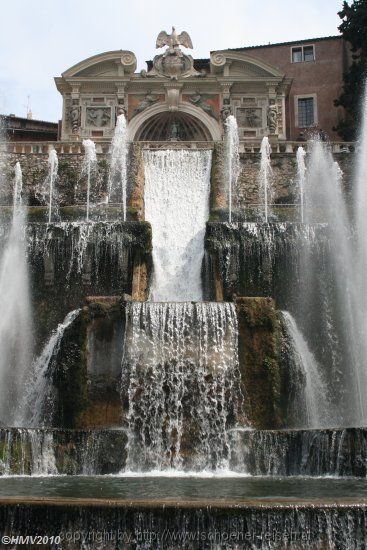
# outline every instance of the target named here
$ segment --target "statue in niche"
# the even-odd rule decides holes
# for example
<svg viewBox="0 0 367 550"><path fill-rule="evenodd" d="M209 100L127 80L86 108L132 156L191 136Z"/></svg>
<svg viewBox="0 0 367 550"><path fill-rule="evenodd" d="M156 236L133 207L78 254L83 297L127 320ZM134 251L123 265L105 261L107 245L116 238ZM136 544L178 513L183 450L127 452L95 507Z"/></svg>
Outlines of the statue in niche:
<svg viewBox="0 0 367 550"><path fill-rule="evenodd" d="M159 99L156 95L152 95L150 90L148 90L146 95L145 97L135 108L132 115L133 117L140 113L152 105L156 103Z"/></svg>
<svg viewBox="0 0 367 550"><path fill-rule="evenodd" d="M203 97L200 93L200 92L196 91L195 93L190 96L189 95L189 100L191 103L205 111L209 116L215 117L212 107L206 103L205 102Z"/></svg>
<svg viewBox="0 0 367 550"><path fill-rule="evenodd" d="M80 107L77 105L73 105L70 110L70 119L72 131L73 134L77 134L80 124Z"/></svg>
<svg viewBox="0 0 367 550"><path fill-rule="evenodd" d="M273 134L276 132L277 126L277 116L278 114L276 105L272 104L274 105L269 105L267 115L267 122L270 133Z"/></svg>
<svg viewBox="0 0 367 550"><path fill-rule="evenodd" d="M168 46L167 50L165 51L164 56L171 55L176 55L182 58L183 54L179 47L181 45L187 48L193 49L193 45L190 37L187 32L183 31L181 34L177 35L175 28L176 27L172 27L172 32L169 36L165 31L161 31L158 36L156 42L156 48L161 48L165 46Z"/></svg>
<svg viewBox="0 0 367 550"><path fill-rule="evenodd" d="M172 122L172 123L169 130L168 139L170 141L179 141L180 139L180 127L178 123L176 122Z"/></svg>
<svg viewBox="0 0 367 550"><path fill-rule="evenodd" d="M223 125L225 123L227 119L232 113L231 107L229 105L225 105L221 108L220 115L220 117Z"/></svg>

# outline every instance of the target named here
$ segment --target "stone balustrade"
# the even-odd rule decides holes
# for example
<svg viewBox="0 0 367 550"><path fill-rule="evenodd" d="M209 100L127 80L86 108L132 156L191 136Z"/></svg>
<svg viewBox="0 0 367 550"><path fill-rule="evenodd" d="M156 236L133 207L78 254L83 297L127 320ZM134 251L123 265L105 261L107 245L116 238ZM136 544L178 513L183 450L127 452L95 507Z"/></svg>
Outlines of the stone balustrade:
<svg viewBox="0 0 367 550"><path fill-rule="evenodd" d="M54 148L58 154L72 154L79 155L84 153L84 149L81 141L76 142L72 141L17 142L8 142L0 143L0 151L18 154L47 154ZM160 141L152 141L148 142L139 142L145 147L151 149L181 148L190 149L204 149L213 148L215 142L195 141L188 142ZM287 141L278 141L271 144L273 154L294 154L299 146L303 146L307 150L307 142ZM247 154L260 154L261 141L248 141L242 140L240 143L240 153ZM355 142L331 142L332 153L345 153L354 152L356 146ZM110 141L97 141L96 146L97 154L108 154L110 146Z"/></svg>

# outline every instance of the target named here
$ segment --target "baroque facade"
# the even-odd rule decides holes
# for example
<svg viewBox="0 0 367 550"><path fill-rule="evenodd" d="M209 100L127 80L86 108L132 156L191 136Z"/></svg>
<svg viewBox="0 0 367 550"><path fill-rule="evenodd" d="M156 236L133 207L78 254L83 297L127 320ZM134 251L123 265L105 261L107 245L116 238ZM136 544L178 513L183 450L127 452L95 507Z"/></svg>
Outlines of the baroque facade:
<svg viewBox="0 0 367 550"><path fill-rule="evenodd" d="M119 50L100 54L80 62L55 79L57 87L63 97L62 134L61 139L66 141L90 138L97 141L112 139L117 115L125 112L129 125L129 139L133 141L163 141L167 140L198 141L216 141L222 138L223 122L230 112L237 117L241 139L261 139L265 134L281 140L286 140L286 99L292 80L274 66L241 52L229 51L213 51L209 60L195 60L181 50L180 45L190 48L190 43L179 41L173 46L168 45L172 36L177 36L174 30L162 46L168 46L164 53L156 56L146 71L136 72L137 61L133 52Z"/></svg>
<svg viewBox="0 0 367 550"><path fill-rule="evenodd" d="M242 49L213 51L208 59L194 59L182 51L180 46L192 48L190 36L184 32L178 36L174 28L170 36L162 30L157 39L156 47L166 47L165 51L147 64L147 69L136 73L137 61L134 52L121 50L102 53L81 61L55 79L57 88L63 97L62 132L61 140L68 141L90 138L96 141L107 141L112 138L117 115L124 112L128 121L130 141L216 141L222 139L224 119L230 114L236 115L240 140L256 141L268 134L273 140L294 140L308 130L322 127L331 138L338 139L333 129L341 112L332 105L341 90L345 55L345 44L341 37L335 37Z"/></svg>

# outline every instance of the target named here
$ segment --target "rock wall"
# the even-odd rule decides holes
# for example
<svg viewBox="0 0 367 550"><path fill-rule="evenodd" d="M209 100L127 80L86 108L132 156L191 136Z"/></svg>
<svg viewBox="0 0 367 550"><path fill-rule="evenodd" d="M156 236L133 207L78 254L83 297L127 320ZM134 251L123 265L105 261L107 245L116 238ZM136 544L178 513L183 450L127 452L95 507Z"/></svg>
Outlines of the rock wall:
<svg viewBox="0 0 367 550"><path fill-rule="evenodd" d="M36 187L45 179L47 172L47 154L20 154L0 152L0 171L4 176L0 192L0 204L12 204L13 168L18 160L22 167L26 198L29 205L40 205L39 201L36 197ZM58 187L61 206L77 204L84 205L86 198L86 180L81 174L83 155L73 154L59 155L59 180ZM260 166L260 155L256 153L241 154L241 173L237 187L233 193L233 207L236 215L241 218L244 208L259 203L259 190L258 177ZM296 201L295 187L296 171L296 154L274 153L271 160L273 172L274 202L278 204L290 204ZM140 145L134 143L131 148L128 189L129 212L132 219L143 219L143 195L144 175L142 167L141 150ZM221 160L223 145L219 143L215 145L213 158L211 208L217 214L226 209L226 188L221 183L223 166ZM104 153L98 155L97 172L93 182L91 200L95 203L102 202L105 197L107 186L109 156ZM347 195L350 190L353 171L354 153L338 153L334 155L344 174L344 182Z"/></svg>
<svg viewBox="0 0 367 550"><path fill-rule="evenodd" d="M286 426L289 420L287 416L287 397L289 390L287 383L290 377L283 364L281 351L282 345L282 335L281 328L274 302L271 298L250 298L240 297L235 300L238 319L239 343L239 362L242 379L245 390L245 408L247 418L251 426L260 429L274 429Z"/></svg>
<svg viewBox="0 0 367 550"><path fill-rule="evenodd" d="M120 297L92 297L87 299L86 305L78 319L66 330L57 358L53 378L58 396L52 426L82 429L98 429L124 425L129 403L128 388L121 384L121 366L125 328L125 303ZM290 378L287 372L287 366L282 361L282 333L274 302L269 298L237 298L236 302L239 330L239 363L244 393L244 409L239 412L243 422L262 429L272 429L287 426L287 384Z"/></svg>

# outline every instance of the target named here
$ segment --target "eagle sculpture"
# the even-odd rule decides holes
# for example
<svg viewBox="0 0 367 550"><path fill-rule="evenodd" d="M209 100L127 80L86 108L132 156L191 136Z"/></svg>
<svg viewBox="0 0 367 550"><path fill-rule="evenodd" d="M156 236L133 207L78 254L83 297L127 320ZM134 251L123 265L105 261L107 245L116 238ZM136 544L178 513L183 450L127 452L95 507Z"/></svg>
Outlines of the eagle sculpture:
<svg viewBox="0 0 367 550"><path fill-rule="evenodd" d="M172 32L169 36L164 30L160 32L157 38L156 44L156 48L160 48L168 45L168 53L174 53L178 50L180 45L184 46L184 47L192 49L193 45L190 37L188 33L184 31L181 34L177 35L175 28L176 27L172 27Z"/></svg>

